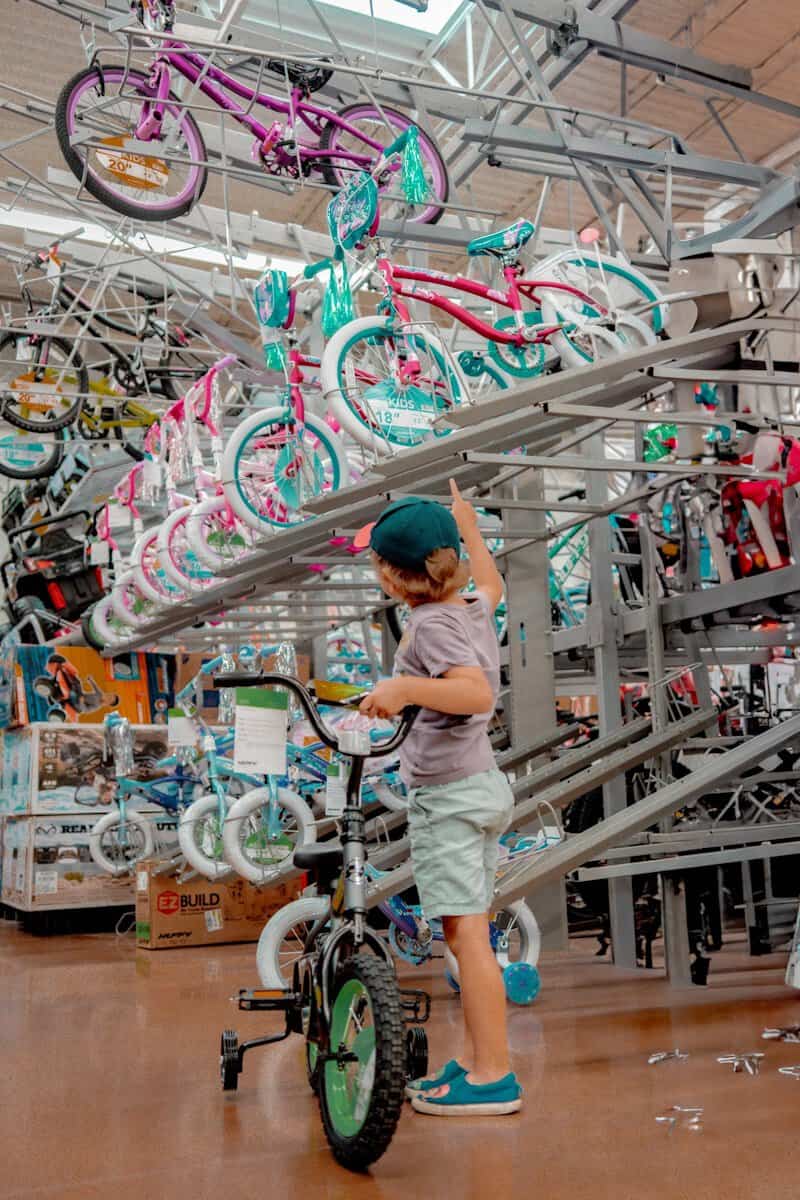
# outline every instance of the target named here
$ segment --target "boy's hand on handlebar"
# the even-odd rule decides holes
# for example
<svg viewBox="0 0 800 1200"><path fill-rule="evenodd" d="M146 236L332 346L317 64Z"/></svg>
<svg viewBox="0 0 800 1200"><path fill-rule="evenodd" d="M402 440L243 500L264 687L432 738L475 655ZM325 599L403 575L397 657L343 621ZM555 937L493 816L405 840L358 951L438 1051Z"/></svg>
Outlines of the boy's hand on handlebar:
<svg viewBox="0 0 800 1200"><path fill-rule="evenodd" d="M410 703L408 695L406 679L402 676L398 676L391 679L384 680L378 683L371 693L362 700L359 706L359 711L364 715L371 717L387 718L397 715Z"/></svg>

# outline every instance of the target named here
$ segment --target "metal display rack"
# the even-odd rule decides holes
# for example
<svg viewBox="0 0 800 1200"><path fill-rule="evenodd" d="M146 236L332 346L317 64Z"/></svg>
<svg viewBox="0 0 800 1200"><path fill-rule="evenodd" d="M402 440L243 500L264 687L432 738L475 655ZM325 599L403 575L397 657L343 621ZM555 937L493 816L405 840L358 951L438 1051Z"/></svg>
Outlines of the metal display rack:
<svg viewBox="0 0 800 1200"><path fill-rule="evenodd" d="M631 876L646 871L661 875L669 974L675 983L688 983L688 950L680 880L691 868L800 852L798 825L730 827L705 834L646 830L707 789L767 761L777 749L800 742L800 717L793 717L710 758L683 780L670 778L670 751L716 741L708 662L763 662L771 646L796 642L792 613L800 610L800 566L794 565L732 583L661 595L647 537L640 558L611 548L609 516L633 512L677 481L754 474L706 461L646 462L641 453L644 425L666 419L679 426L792 430L800 421L780 400L800 390L800 375L783 361L782 344L800 329L782 296L749 316L668 339L603 362L536 379L450 413L437 439L375 465L359 483L308 505L309 521L261 540L255 552L199 597L176 605L108 653L243 641L260 629L316 646L330 629L379 617L386 603L365 563L330 545L375 517L390 499L410 493L446 498L450 476L478 503L501 513L497 559L506 577L508 612L506 719L512 748L498 759L515 776L516 818L524 829L543 798L558 806L602 786L605 819L505 876L500 894L504 901L533 894L540 923L555 943L564 931L562 881L567 872L608 880L615 962L637 965ZM324 52L336 73L320 94L333 103L368 98L414 111L444 147L454 190L441 224L423 227L385 221L381 234L410 256L460 255L470 237L494 227L498 213L471 202L471 182L483 164L541 178L535 246L566 244L563 235L542 225L554 184L564 181L585 195L613 250L623 251L622 210L651 253L638 261L647 271L681 261L687 270L674 306L703 299L707 289L690 260L740 238L739 252L778 253L775 237L795 227L800 189L796 176L768 164L747 162L715 101L725 96L797 119L800 107L758 91L750 74L638 31L624 21L637 0L590 0L579 8L556 0L481 0L460 10L439 35L402 53L333 30L320 4L306 0L310 20L302 30L271 30L248 11L246 0L229 0L220 21L204 12L181 12L176 34L192 46L230 62L251 83L260 79L266 59L317 63ZM250 371L263 371L256 324L247 314L245 277L233 260L246 249L286 250L306 261L329 253L328 239L313 228L313 200L326 197L324 188L271 179L255 167L226 116L196 107L209 148L208 166L223 179L223 207L201 204L169 227L172 234L222 255L224 268L211 272L179 266L136 236L142 231L91 202L68 172L50 164L44 179L20 161L29 145L53 133L53 106L39 97L2 84L2 108L32 125L28 132L0 143L0 158L9 174L0 183L0 196L9 207L30 202L53 215L88 213L113 241L111 252L80 246L74 256L78 270L115 269L176 288L172 312L193 317L211 351L236 353ZM677 134L626 114L625 70L629 67L694 88L736 158L699 155ZM582 623L550 630L547 542L578 521L587 526L593 595ZM93 52L101 42L131 62L146 43L121 0L104 8L77 0L30 0L79 24ZM591 54L620 63L622 86L619 116L562 103L553 91ZM572 690L597 696L599 738L584 748L558 749L567 735L555 725L554 696ZM771 399L773 412L699 414L685 398L694 381L708 381ZM302 222L286 223L232 210L233 184L308 197ZM666 701L666 682L692 667L699 709L677 718ZM646 674L651 717L623 720L619 685ZM614 572L637 563L645 575L644 601L634 608L617 603ZM673 213L699 198L714 208L713 227L684 238ZM652 762L654 783L647 796L627 805L625 771ZM778 597L785 603L785 626L778 630L753 629L749 614ZM585 480L585 500L559 501L549 478L560 474ZM404 863L373 890L373 903L408 884L411 869ZM201 307L211 298L237 318L230 330ZM408 851L403 839L380 852L387 867ZM622 498L608 491L612 473L634 481ZM610 452L609 441L623 433L626 453ZM453 47L463 52L463 74L453 65Z"/></svg>

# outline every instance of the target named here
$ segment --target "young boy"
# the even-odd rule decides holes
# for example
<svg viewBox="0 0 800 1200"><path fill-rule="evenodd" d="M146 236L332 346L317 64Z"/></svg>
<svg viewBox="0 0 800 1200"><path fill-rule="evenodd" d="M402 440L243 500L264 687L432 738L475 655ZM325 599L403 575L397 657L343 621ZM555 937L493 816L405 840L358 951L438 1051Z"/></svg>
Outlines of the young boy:
<svg viewBox="0 0 800 1200"><path fill-rule="evenodd" d="M463 1053L433 1076L410 1084L407 1090L416 1111L443 1116L503 1115L521 1109L521 1088L509 1065L504 984L489 940L488 914L492 901L500 835L508 828L514 799L505 776L496 767L486 728L495 708L499 684L499 650L493 615L503 593L502 580L478 529L476 514L451 479L452 513L436 502L406 498L389 505L369 531L369 543L380 582L386 593L411 606L412 612L396 654L393 679L380 682L360 706L367 715L392 716L411 704L422 709L400 752L401 773L409 790L409 833L415 878L425 916L442 918L445 937L458 962L465 1029ZM477 590L472 596L460 594L471 575ZM460 559L460 534L470 562Z"/></svg>

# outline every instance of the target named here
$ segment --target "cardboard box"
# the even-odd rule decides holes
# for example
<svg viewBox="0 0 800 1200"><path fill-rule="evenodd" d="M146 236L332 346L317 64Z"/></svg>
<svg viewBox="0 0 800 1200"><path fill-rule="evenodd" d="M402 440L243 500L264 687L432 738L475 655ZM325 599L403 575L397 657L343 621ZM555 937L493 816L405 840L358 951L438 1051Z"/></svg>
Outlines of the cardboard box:
<svg viewBox="0 0 800 1200"><path fill-rule="evenodd" d="M146 724L152 721L148 682L146 655L131 653L105 659L94 649L78 647L19 646L16 652L15 666L16 686L15 720L17 724L24 725L37 721L55 721L59 723L100 724L108 713L115 711L135 724Z"/></svg>
<svg viewBox="0 0 800 1200"><path fill-rule="evenodd" d="M173 876L154 874L157 862L139 864L136 885L136 936L138 945L150 950L224 943L257 941L268 918L301 892L306 883L303 878L260 888L232 875L231 879L212 882L199 877L180 884Z"/></svg>
<svg viewBox="0 0 800 1200"><path fill-rule="evenodd" d="M0 782L0 811L15 814L86 813L87 809L107 809L113 802L115 783L113 762L104 762L104 729L100 726L77 727L67 724L36 723L27 727L6 731L2 740L2 778ZM157 767L157 761L168 755L167 728L162 725L133 726L135 777L145 782L168 774L168 768Z"/></svg>
<svg viewBox="0 0 800 1200"><path fill-rule="evenodd" d="M27 911L134 904L134 875L114 879L93 861L89 848L89 836L94 824L107 810L95 809L78 814L7 817L4 822L1 898L4 904ZM157 843L166 856L177 844L177 820L160 810L141 809L155 822Z"/></svg>

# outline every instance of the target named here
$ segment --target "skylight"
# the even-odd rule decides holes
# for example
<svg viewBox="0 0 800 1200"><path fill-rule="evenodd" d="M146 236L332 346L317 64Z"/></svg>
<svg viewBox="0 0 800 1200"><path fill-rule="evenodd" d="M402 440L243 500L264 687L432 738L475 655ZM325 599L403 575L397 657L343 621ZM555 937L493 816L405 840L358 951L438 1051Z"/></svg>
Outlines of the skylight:
<svg viewBox="0 0 800 1200"><path fill-rule="evenodd" d="M401 3L397 0L372 0L372 11L368 0L323 0L322 7L330 6L345 10L353 14L369 16L371 12L378 19L408 28L412 28L433 35L438 34L456 11L460 8L464 0L430 0L427 12L418 12L413 8ZM365 29L365 43L368 42L369 34Z"/></svg>

